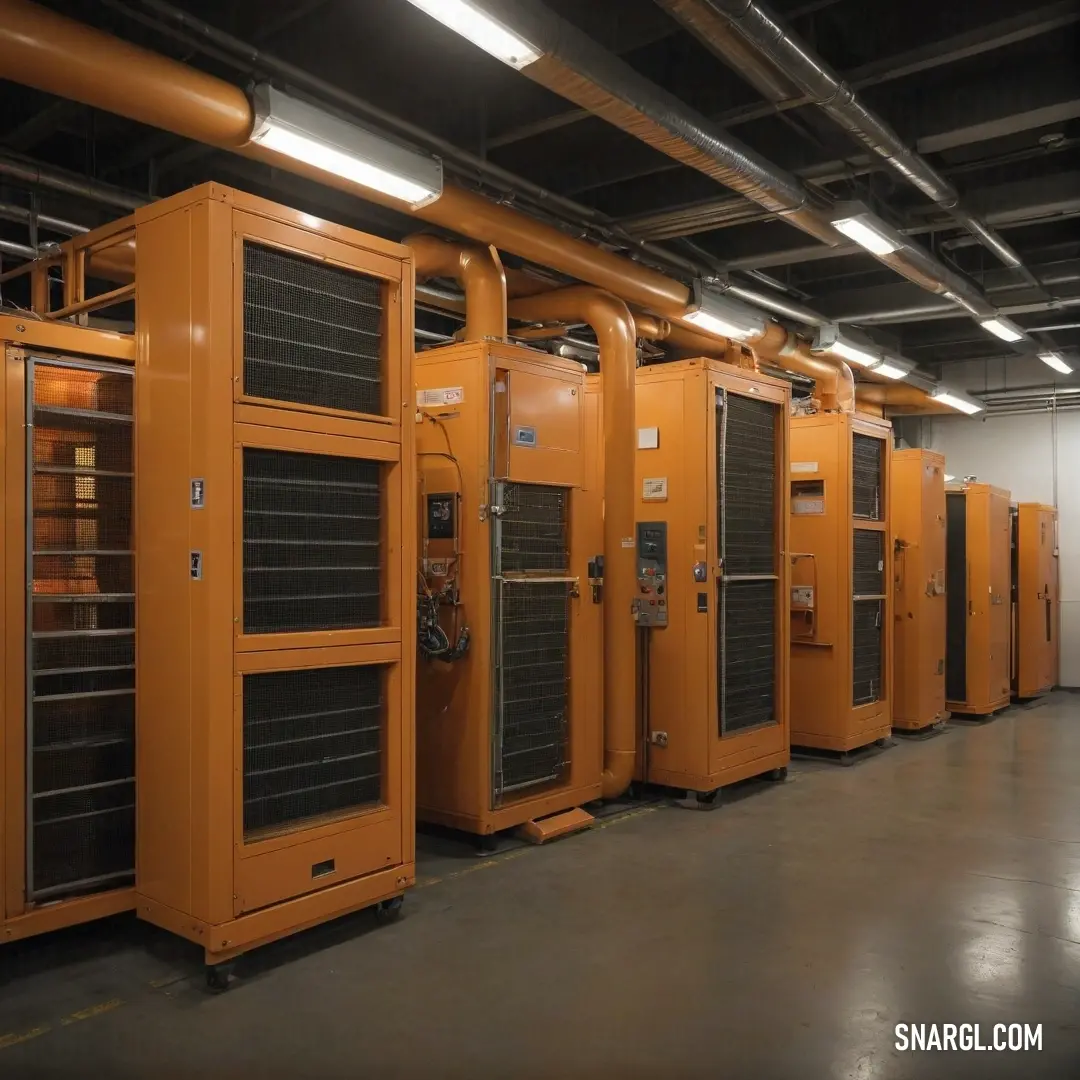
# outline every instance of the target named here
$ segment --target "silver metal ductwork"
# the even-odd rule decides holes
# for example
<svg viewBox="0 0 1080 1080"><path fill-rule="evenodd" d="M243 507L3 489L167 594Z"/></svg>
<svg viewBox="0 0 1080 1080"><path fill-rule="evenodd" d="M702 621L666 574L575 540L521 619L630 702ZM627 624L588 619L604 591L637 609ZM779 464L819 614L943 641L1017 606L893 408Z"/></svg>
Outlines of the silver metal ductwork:
<svg viewBox="0 0 1080 1080"><path fill-rule="evenodd" d="M673 95L654 84L536 0L474 0L479 5L529 43L539 58L519 69L532 80L602 118L672 158L707 175L832 247L848 242L831 225L830 203L793 175L782 170ZM997 310L976 285L897 230L889 230L897 249L876 259L929 292L942 295L978 319L994 318ZM736 17L752 6L749 0L697 0L695 10L711 12L713 25L718 18L730 22L725 13L730 6ZM661 0L676 16L694 0ZM762 78L762 93L782 92L783 83ZM746 49L741 46L733 50L742 64ZM761 63L754 63L752 81L761 75ZM757 38L748 39L760 56ZM730 33L723 39L730 45Z"/></svg>
<svg viewBox="0 0 1080 1080"><path fill-rule="evenodd" d="M953 185L911 147L878 115L861 101L855 90L758 0L658 0L661 6L770 100L779 101L803 94L860 143L887 162L898 173L946 212L1007 266L1016 269L1030 285L1042 286L1010 245L988 225L962 208L959 194ZM761 59L770 63L778 75L771 80L761 78L759 72ZM757 62L751 69L744 68L747 45L757 53ZM779 80L781 74L795 90L787 93Z"/></svg>

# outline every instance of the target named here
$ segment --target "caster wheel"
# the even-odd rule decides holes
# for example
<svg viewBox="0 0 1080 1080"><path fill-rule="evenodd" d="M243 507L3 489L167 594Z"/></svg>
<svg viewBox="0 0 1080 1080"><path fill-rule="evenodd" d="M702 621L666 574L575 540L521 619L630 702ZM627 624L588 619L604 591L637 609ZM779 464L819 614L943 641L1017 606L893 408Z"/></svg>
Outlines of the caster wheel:
<svg viewBox="0 0 1080 1080"><path fill-rule="evenodd" d="M770 770L767 775L767 779L772 782L782 782L786 780L788 775L788 767L780 767Z"/></svg>
<svg viewBox="0 0 1080 1080"><path fill-rule="evenodd" d="M205 969L206 982L208 989L215 993L221 993L227 991L234 966L232 962L215 964L206 964Z"/></svg>
<svg viewBox="0 0 1080 1080"><path fill-rule="evenodd" d="M376 920L381 924L386 924L396 921L400 915L403 903L403 896L398 896L380 902L375 905L375 912Z"/></svg>

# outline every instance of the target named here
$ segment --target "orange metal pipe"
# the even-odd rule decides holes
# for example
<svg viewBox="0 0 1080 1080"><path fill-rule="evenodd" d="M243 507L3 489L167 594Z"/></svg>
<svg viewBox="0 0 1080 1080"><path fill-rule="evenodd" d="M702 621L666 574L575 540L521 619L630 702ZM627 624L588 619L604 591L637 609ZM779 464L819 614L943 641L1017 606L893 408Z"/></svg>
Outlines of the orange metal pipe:
<svg viewBox="0 0 1080 1080"><path fill-rule="evenodd" d="M452 277L464 289L466 303L465 339L470 341L505 340L507 329L507 308L506 277L496 249L478 244L454 243L426 234L414 234L403 241L414 251L417 280L433 277Z"/></svg>
<svg viewBox="0 0 1080 1080"><path fill-rule="evenodd" d="M589 286L573 286L510 302L510 316L526 322L583 322L590 326L598 340L602 381L604 448L604 541L606 601L604 607L604 749L603 798L613 798L623 793L632 781L636 759L636 681L626 666L636 654L635 624L631 616L632 600L636 596L634 450L636 440L635 411L636 330L634 317L622 299Z"/></svg>
<svg viewBox="0 0 1080 1080"><path fill-rule="evenodd" d="M807 375L815 380L815 388L823 409L830 411L852 412L855 404L854 380L850 367L842 361L830 356L812 354L808 345L777 324L772 324L761 337L752 342L759 359L772 362L779 366Z"/></svg>
<svg viewBox="0 0 1080 1080"><path fill-rule="evenodd" d="M905 383L860 383L856 392L856 403L881 407L888 407L905 411L916 410L927 413L956 415L955 410L941 404L920 388Z"/></svg>
<svg viewBox="0 0 1080 1080"><path fill-rule="evenodd" d="M404 212L486 244L492 243L523 258L594 285L661 316L677 320L684 316L692 296L686 285L655 270L581 240L473 192L447 184L439 199L415 211L400 201L248 141L255 117L243 91L231 84L67 18L28 0L0 0L0 77L226 149L398 211ZM848 382L841 369L827 372L819 361L824 400L830 397L829 383ZM789 366L819 377L799 361L809 362L809 353L788 356ZM762 340L787 337L787 331L773 322ZM759 343L753 343L759 356L769 358ZM836 396L845 398L846 386Z"/></svg>

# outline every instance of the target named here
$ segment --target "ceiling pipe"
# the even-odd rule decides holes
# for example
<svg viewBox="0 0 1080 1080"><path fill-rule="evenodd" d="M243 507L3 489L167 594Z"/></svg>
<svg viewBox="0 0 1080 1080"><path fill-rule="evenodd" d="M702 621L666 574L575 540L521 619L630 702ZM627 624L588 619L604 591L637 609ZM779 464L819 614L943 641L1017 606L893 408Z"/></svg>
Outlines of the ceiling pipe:
<svg viewBox="0 0 1080 1080"><path fill-rule="evenodd" d="M607 800L621 795L632 782L636 761L637 729L635 680L626 673L627 658L635 655L636 628L632 616L632 603L637 591L636 563L632 538L635 533L634 447L636 443L635 401L636 337L635 320L625 302L596 288L573 286L510 302L509 313L514 319L536 323L583 322L590 326L598 340L603 392L605 601L604 608L604 768L601 793Z"/></svg>
<svg viewBox="0 0 1080 1080"><path fill-rule="evenodd" d="M987 224L963 208L957 189L858 97L857 92L759 0L658 0L663 7L770 100L777 101L793 96L778 83L779 95L767 93L753 71L744 71L746 46L750 48L782 75L857 141L869 149L947 213L1005 265L1015 269L1031 286L1043 287L1013 248ZM731 43L740 37L739 47L733 48Z"/></svg>
<svg viewBox="0 0 1080 1080"><path fill-rule="evenodd" d="M478 244L451 242L426 234L415 234L402 241L414 251L417 281L422 281L432 277L451 277L465 290L465 339L470 341L505 340L507 331L507 304L506 277L496 249Z"/></svg>
<svg viewBox="0 0 1080 1080"><path fill-rule="evenodd" d="M257 144L236 141L242 115L249 134L255 122L251 105L238 87L67 18L28 0L0 0L0 76L41 90L215 145L434 224L588 283L673 322L683 319L693 299L688 286L651 268L578 239L515 210L453 185L446 185L440 198L414 210L400 201ZM821 380L824 401L844 401L850 373L842 361L811 357L805 344L790 345L787 329L772 322L761 341L751 342L760 358L773 359L782 345L787 351L785 365Z"/></svg>
<svg viewBox="0 0 1080 1080"><path fill-rule="evenodd" d="M129 212L146 204L149 200L132 193L61 170L42 166L38 164L8 155L0 154L0 176L14 181L29 188L43 187L93 202L111 206ZM7 28L0 24L0 35Z"/></svg>
<svg viewBox="0 0 1080 1080"><path fill-rule="evenodd" d="M35 214L29 209L15 204L5 203L0 203L0 218L28 225L36 222L38 227L70 236L88 232L88 227L65 219L42 213Z"/></svg>
<svg viewBox="0 0 1080 1080"><path fill-rule="evenodd" d="M917 387L900 383L868 383L860 382L855 393L856 404L866 404L888 409L913 410L930 414L956 415L954 410L936 401L925 391Z"/></svg>
<svg viewBox="0 0 1080 1080"><path fill-rule="evenodd" d="M35 248L22 244L4 239L0 239L0 254L4 254L25 259L34 259L38 257L39 253Z"/></svg>

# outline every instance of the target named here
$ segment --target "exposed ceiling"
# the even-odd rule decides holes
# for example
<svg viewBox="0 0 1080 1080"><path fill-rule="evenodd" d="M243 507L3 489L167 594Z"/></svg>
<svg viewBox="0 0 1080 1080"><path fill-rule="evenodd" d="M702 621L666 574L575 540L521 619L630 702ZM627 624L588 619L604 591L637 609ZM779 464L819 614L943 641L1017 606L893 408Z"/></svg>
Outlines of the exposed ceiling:
<svg viewBox="0 0 1080 1080"><path fill-rule="evenodd" d="M964 207L998 231L1036 277L1038 286L1004 265L951 217L855 141L815 105L769 102L651 0L544 0L547 6L646 77L833 201L859 199L979 285L995 305L1065 353L1080 348L1080 0L1022 4L1007 0L944 4L936 0L775 0L771 6L889 124L959 190ZM614 247L645 239L679 259L866 328L929 371L947 375L951 363L1012 357L1008 348L959 311L850 245L829 248L767 211L504 66L402 0L175 0L177 6L532 183L525 191L484 181L485 189L568 221L576 215L566 202L536 199L536 185L599 213ZM2 149L152 197L207 179L219 179L398 238L416 226L408 219L170 135L1 81ZM176 30L141 0L71 0L55 9L242 84L259 72ZM0 200L94 226L121 211L0 176ZM26 223L1 221L0 238L27 244ZM469 169L450 165L469 182L480 182ZM58 237L42 225L39 240Z"/></svg>

